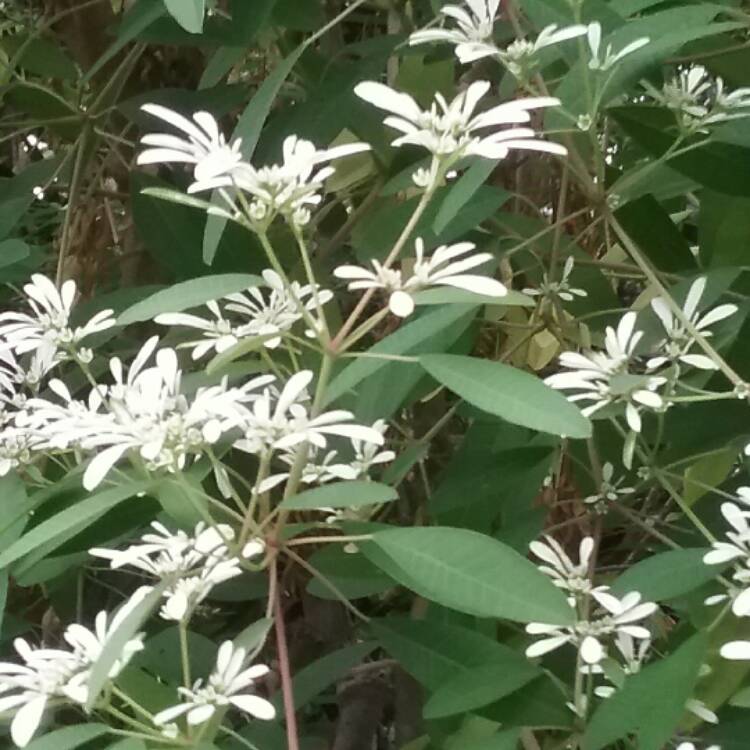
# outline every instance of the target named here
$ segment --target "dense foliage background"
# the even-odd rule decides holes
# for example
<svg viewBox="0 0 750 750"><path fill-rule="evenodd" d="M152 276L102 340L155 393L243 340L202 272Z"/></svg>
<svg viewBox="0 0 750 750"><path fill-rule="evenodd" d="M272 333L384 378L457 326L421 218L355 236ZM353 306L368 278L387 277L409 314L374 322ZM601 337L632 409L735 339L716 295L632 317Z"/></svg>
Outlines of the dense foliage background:
<svg viewBox="0 0 750 750"><path fill-rule="evenodd" d="M377 0L3 0L0 11L0 293L5 311L23 311L54 293L23 290L33 273L77 284L70 330L108 309L116 320L85 338L93 356L66 344L54 369L68 393L22 359L38 345L6 315L0 318L0 388L5 411L0 439L0 704L3 740L42 750L171 748L529 750L716 747L745 750L750 725L749 539L746 443L750 440L747 258L750 230L750 15L740 0L456 0ZM66 419L115 374L107 360L131 361L153 334L178 354L185 399L207 388L241 388L258 375L276 376L270 400L300 371L311 371L311 419L335 408L386 436L383 448L367 433L301 431L286 466L270 448L199 433L194 458L177 466L134 442L92 481L97 436L38 446L59 416L49 404L70 398ZM371 149L344 154L313 192L325 197L269 213L257 190L228 209L218 182L188 195L194 168L163 158L137 160L144 133L180 134L149 103L187 116L208 111L241 157L257 167L280 162L288 135L308 140L321 150L365 142ZM479 111L523 97L557 98L532 105L516 150L392 142L415 101L423 110L479 89L488 81ZM176 580L108 565L103 552L135 545L154 520L200 553L193 563L210 570L213 555L198 542L218 527L232 573L171 614L158 609ZM225 641L262 664L251 692L271 702L220 704L209 720L165 728L154 716L203 688ZM267 296L276 283L279 297L308 305L283 323L271 315L199 359L182 345L202 338L182 312L210 318L205 303L250 289ZM442 285L435 275L405 291L376 277L373 293L347 288L354 267L400 255L403 278L414 271L417 237L428 255L447 243L474 242L483 276ZM118 622L98 634L82 694L60 692L43 656L25 658L18 636L34 647L67 648L70 622L93 626L97 613L126 603ZM417 124L425 131L474 136L466 117L447 124L436 109ZM357 84L375 80L413 97L409 101ZM34 673L21 687L11 665L24 660ZM328 435L326 450L307 452L312 433ZM451 36L469 18L474 40ZM38 715L15 718L42 694ZM28 413L39 440L25 445Z"/></svg>

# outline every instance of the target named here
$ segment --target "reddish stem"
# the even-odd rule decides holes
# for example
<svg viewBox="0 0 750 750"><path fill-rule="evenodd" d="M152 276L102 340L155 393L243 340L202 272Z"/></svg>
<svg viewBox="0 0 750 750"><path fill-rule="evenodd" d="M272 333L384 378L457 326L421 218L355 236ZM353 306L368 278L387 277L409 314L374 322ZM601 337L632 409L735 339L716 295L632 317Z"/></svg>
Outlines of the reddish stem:
<svg viewBox="0 0 750 750"><path fill-rule="evenodd" d="M274 588L274 622L276 637L286 728L288 750L299 750L299 746L297 722L294 704L294 699L283 612L281 601L281 587L277 584ZM277 575L277 568L275 560L272 566L271 574L275 579Z"/></svg>

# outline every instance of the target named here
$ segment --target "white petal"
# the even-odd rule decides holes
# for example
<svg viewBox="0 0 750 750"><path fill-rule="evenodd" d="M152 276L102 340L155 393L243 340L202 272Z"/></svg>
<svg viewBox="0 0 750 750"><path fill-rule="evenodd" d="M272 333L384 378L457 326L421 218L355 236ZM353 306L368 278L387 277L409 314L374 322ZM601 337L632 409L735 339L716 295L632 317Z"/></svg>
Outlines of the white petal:
<svg viewBox="0 0 750 750"><path fill-rule="evenodd" d="M276 714L274 706L268 701L258 696L252 695L236 695L229 698L231 703L241 710L259 719L266 720L271 720L275 718Z"/></svg>
<svg viewBox="0 0 750 750"><path fill-rule="evenodd" d="M588 664L596 664L604 657L604 651L602 645L597 639L592 636L587 636L583 641L580 648L581 658Z"/></svg>
<svg viewBox="0 0 750 750"><path fill-rule="evenodd" d="M120 459L128 449L128 445L116 445L106 449L94 457L86 468L83 478L83 485L85 489L90 491L96 488L113 467Z"/></svg>
<svg viewBox="0 0 750 750"><path fill-rule="evenodd" d="M389 300L389 310L395 315L402 318L407 317L413 313L415 306L413 298L406 292L399 290L391 294Z"/></svg>
<svg viewBox="0 0 750 750"><path fill-rule="evenodd" d="M32 699L17 712L13 719L11 726L11 737L15 745L19 747L25 747L29 742L38 728L47 703L47 698L44 694Z"/></svg>
<svg viewBox="0 0 750 750"><path fill-rule="evenodd" d="M742 617L750 615L750 588L740 593L734 601L732 605L732 610L735 615L739 617Z"/></svg>
<svg viewBox="0 0 750 750"><path fill-rule="evenodd" d="M730 660L750 660L750 641L733 641L725 644L721 647L720 652L721 656Z"/></svg>

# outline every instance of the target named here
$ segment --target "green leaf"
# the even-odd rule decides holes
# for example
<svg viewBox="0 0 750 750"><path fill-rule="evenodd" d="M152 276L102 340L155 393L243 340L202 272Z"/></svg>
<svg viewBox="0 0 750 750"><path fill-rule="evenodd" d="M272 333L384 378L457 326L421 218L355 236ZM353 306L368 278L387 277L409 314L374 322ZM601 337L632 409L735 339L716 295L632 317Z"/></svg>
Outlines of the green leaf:
<svg viewBox="0 0 750 750"><path fill-rule="evenodd" d="M339 544L326 544L308 559L309 564L349 600L367 597L384 592L394 587L394 581L378 568L363 555L348 552ZM307 592L319 598L336 601L341 597L318 578L312 577L307 586Z"/></svg>
<svg viewBox="0 0 750 750"><path fill-rule="evenodd" d="M165 14L166 10L162 0L138 0L126 13L115 34L115 40L99 58L93 66L86 72L82 82L87 83L113 58L128 44L132 41L143 31Z"/></svg>
<svg viewBox="0 0 750 750"><path fill-rule="evenodd" d="M734 467L737 453L735 449L731 448L723 452L710 455L698 460L686 469L684 476L683 496L687 505L691 506L714 488L720 486L727 478Z"/></svg>
<svg viewBox="0 0 750 750"><path fill-rule="evenodd" d="M377 643L360 643L345 647L320 658L297 672L293 682L294 704L297 709L306 705L327 688L337 682L346 675L377 647ZM282 697L279 690L271 698L278 711L282 710Z"/></svg>
<svg viewBox="0 0 750 750"><path fill-rule="evenodd" d="M668 214L651 195L646 195L624 206L616 212L616 216L628 233L645 252L654 265L660 270L670 272L696 269L696 263L691 251L689 245Z"/></svg>
<svg viewBox="0 0 750 750"><path fill-rule="evenodd" d="M486 665L498 665L516 663L528 663L518 652L474 630L458 625L427 620L414 620L395 616L371 621L369 626L387 652L399 661L402 667L430 691L439 691L442 686L461 676L468 676L476 669Z"/></svg>
<svg viewBox="0 0 750 750"><path fill-rule="evenodd" d="M469 403L489 413L500 417L509 422L540 431L572 438L585 438L591 436L591 424L581 413L579 409L558 392L548 387L538 378L510 366L477 358L446 354L421 355L420 363L431 376Z"/></svg>
<svg viewBox="0 0 750 750"><path fill-rule="evenodd" d="M96 661L92 666L88 681L88 697L85 709L89 712L96 703L100 693L109 680L109 675L115 662L120 658L127 642L134 637L152 611L160 601L163 591L171 584L171 580L166 579L161 581L156 585L139 601L133 606L128 602L123 606L128 606L129 610L116 629L110 632Z"/></svg>
<svg viewBox="0 0 750 750"><path fill-rule="evenodd" d="M26 750L73 750L81 745L110 732L109 726L97 723L89 723L67 727L50 732L26 745Z"/></svg>
<svg viewBox="0 0 750 750"><path fill-rule="evenodd" d="M192 195L176 190L170 188L152 187L148 187L141 190L141 195L153 197L206 211L213 207L210 202Z"/></svg>
<svg viewBox="0 0 750 750"><path fill-rule="evenodd" d="M107 747L107 750L148 750L142 739L133 738L124 738Z"/></svg>
<svg viewBox="0 0 750 750"><path fill-rule="evenodd" d="M242 151L245 158L250 159L255 149L263 127L269 115L274 101L281 87L307 46L303 43L284 59L263 82L241 115L233 134L232 139L242 137ZM218 249L227 222L225 218L209 214L205 228L203 246L203 259L206 264L211 265Z"/></svg>
<svg viewBox="0 0 750 750"><path fill-rule="evenodd" d="M584 737L583 750L599 750L612 745L617 740L633 733L637 733L639 750L660 750L671 737L684 713L686 701L690 698L705 654L706 639L704 634L697 634L683 644L670 656L652 665L646 667L639 673L627 678L623 687L601 705L590 720Z"/></svg>
<svg viewBox="0 0 750 750"><path fill-rule="evenodd" d="M28 72L46 78L54 78L75 81L78 74L75 64L57 43L48 38L37 36L30 37L25 33L2 37L2 48L8 52L10 57L14 57L23 45L23 52L16 65Z"/></svg>
<svg viewBox="0 0 750 750"><path fill-rule="evenodd" d="M0 242L0 268L10 265L25 259L29 256L30 252L29 246L21 240L17 239L8 239Z"/></svg>
<svg viewBox="0 0 750 750"><path fill-rule="evenodd" d="M501 297L494 297L478 294L465 290L445 288L428 289L414 294L415 305L473 304L477 305L484 304L506 306L534 307L536 304L531 297L514 290L508 290L507 294Z"/></svg>
<svg viewBox="0 0 750 750"><path fill-rule="evenodd" d="M249 654L256 653L261 649L273 625L273 620L269 618L262 618L243 629L233 640L235 646L246 650Z"/></svg>
<svg viewBox="0 0 750 750"><path fill-rule="evenodd" d="M0 554L0 569L4 568L38 547L55 539L66 538L66 534L72 529L82 530L96 521L104 514L124 501L149 489L153 485L148 480L111 488L95 494L76 504L74 508L67 508L36 526Z"/></svg>
<svg viewBox="0 0 750 750"><path fill-rule="evenodd" d="M313 510L327 507L334 508L356 508L388 502L397 499L398 495L395 489L386 485L371 481L342 481L327 484L298 494L284 500L279 507L286 510Z"/></svg>
<svg viewBox="0 0 750 750"><path fill-rule="evenodd" d="M671 550L654 555L638 562L623 573L612 585L612 592L621 596L631 591L639 591L645 600L660 601L676 597L698 588L716 577L722 571L722 566L703 564L703 556L710 550L701 548L688 548Z"/></svg>
<svg viewBox="0 0 750 750"><path fill-rule="evenodd" d="M471 166L452 187L443 200L433 222L433 231L439 235L467 204L487 179L499 162L499 160L480 159Z"/></svg>
<svg viewBox="0 0 750 750"><path fill-rule="evenodd" d="M710 190L702 190L701 195L701 208L699 218L699 243L701 260L710 267L744 265L746 261L745 249L750 241L750 197L728 195Z"/></svg>
<svg viewBox="0 0 750 750"><path fill-rule="evenodd" d="M468 673L459 674L448 680L430 697L424 708L424 716L428 719L434 719L474 710L492 703L522 687L540 674L540 670L514 652L513 656L503 661L481 665L470 669Z"/></svg>
<svg viewBox="0 0 750 750"><path fill-rule="evenodd" d="M211 300L216 300L232 293L243 291L250 287L254 287L264 283L260 277L250 274L223 274L196 278L175 284L164 290L160 290L125 310L118 318L118 325L129 325L133 323L150 320L162 313L178 312L202 305Z"/></svg>
<svg viewBox="0 0 750 750"><path fill-rule="evenodd" d="M448 328L463 318L467 318L467 326L469 315L473 316L476 306L457 306L442 307L427 312L416 319L406 324L397 331L376 344L368 350L367 354L408 355L418 354L430 349L433 337L437 337ZM351 391L363 380L390 364L387 360L370 357L361 357L346 367L334 377L326 391L325 405L329 404Z"/></svg>
<svg viewBox="0 0 750 750"><path fill-rule="evenodd" d="M198 34L202 32L206 0L163 0L168 12L180 25L184 29L190 33L194 34Z"/></svg>
<svg viewBox="0 0 750 750"><path fill-rule="evenodd" d="M485 535L464 529L440 527L392 528L374 533L372 541L361 545L362 551L377 565L397 581L421 595L447 607L482 617L493 617L528 622L535 621L561 623L572 623L573 614L564 596L531 562L509 547ZM374 553L373 546L383 554Z"/></svg>
<svg viewBox="0 0 750 750"><path fill-rule="evenodd" d="M676 171L715 191L733 196L750 196L750 148L740 144L721 140L715 134L708 143L669 159L668 164ZM609 113L630 137L654 157L662 157L674 143L675 137L669 131L671 115L665 110L649 106L635 105L610 108ZM695 138L684 145L692 145L696 142Z"/></svg>

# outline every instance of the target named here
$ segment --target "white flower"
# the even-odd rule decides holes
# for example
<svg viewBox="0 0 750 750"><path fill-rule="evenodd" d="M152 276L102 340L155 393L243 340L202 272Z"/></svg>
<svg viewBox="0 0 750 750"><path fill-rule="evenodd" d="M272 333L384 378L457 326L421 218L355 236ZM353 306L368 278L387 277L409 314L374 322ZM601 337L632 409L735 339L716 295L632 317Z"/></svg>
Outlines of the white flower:
<svg viewBox="0 0 750 750"><path fill-rule="evenodd" d="M316 310L318 305L324 305L333 298L332 291L293 281L287 286L276 272L267 268L262 275L271 291L267 297L257 288L249 288L245 294L239 293L231 294L226 297L229 302L226 307L246 320L243 324L243 328L250 336L267 336L288 331L298 320L302 319L305 311L311 313ZM282 340L279 335L265 341L265 347L276 348Z"/></svg>
<svg viewBox="0 0 750 750"><path fill-rule="evenodd" d="M238 576L242 573L238 558L234 558L220 560L210 559L200 569L196 574L180 578L172 585L166 589L163 595L166 600L160 610L160 616L164 619L179 622L188 620L197 606L206 599L213 589L217 585Z"/></svg>
<svg viewBox="0 0 750 750"><path fill-rule="evenodd" d="M441 14L455 20L457 27L449 29L427 29L413 33L409 38L409 45L415 45L432 42L447 42L454 45L457 58L463 64L496 54L497 50L492 42L493 26L500 0L466 0L466 8L454 4L444 5L440 10Z"/></svg>
<svg viewBox="0 0 750 750"><path fill-rule="evenodd" d="M312 417L302 402L307 401L307 388L313 378L312 371L300 371L291 377L278 395L268 389L245 411L243 417L245 437L235 443L235 447L250 453L258 453L275 449L285 450L304 443L309 443L318 448L326 448L326 435L334 435L357 439L382 445L384 441L382 434L372 428L350 423L354 416L349 411L335 410Z"/></svg>
<svg viewBox="0 0 750 750"><path fill-rule="evenodd" d="M657 89L647 81L641 82L647 93L654 101L670 109L674 112L680 126L689 131L708 132L705 126L750 116L750 88L741 88L729 93L725 93L723 80L719 77L714 80L706 69L699 65L692 65L681 70L670 80L665 83L661 89Z"/></svg>
<svg viewBox="0 0 750 750"><path fill-rule="evenodd" d="M656 392L666 381L665 377L630 372L630 366L643 332L634 330L636 315L633 311L622 316L616 330L608 327L605 334L605 352L588 352L584 354L573 352L564 352L560 357L560 364L572 371L554 374L544 381L551 387L562 390L575 390L574 395L567 397L571 401L592 401L581 412L588 417L609 404L624 403L627 423L633 432L641 432L640 411L643 407L656 410L664 407L664 399Z"/></svg>
<svg viewBox="0 0 750 750"><path fill-rule="evenodd" d="M348 265L338 267L333 271L336 277L349 280L348 289L383 289L389 292L389 310L398 317L406 317L414 311L415 304L412 295L431 286L449 286L488 296L501 297L507 294L507 288L496 279L464 272L494 259L491 253L476 253L459 259L476 248L470 241L437 248L430 257L424 258L424 244L421 238L416 238L416 253L411 276L404 281L401 271L383 267L378 261L372 260L374 272L358 266Z"/></svg>
<svg viewBox="0 0 750 750"><path fill-rule="evenodd" d="M49 704L63 701L67 699L64 689L68 682L80 667L80 662L71 652L55 649L32 649L23 639L17 638L14 642L14 646L23 663L0 662L0 712L16 711L11 724L11 739L16 746L25 747L36 733L44 713Z"/></svg>
<svg viewBox="0 0 750 750"><path fill-rule="evenodd" d="M273 376L263 376L252 379L240 387L228 388L225 383L215 386L199 388L190 399L180 391L182 375L173 349L156 350L159 338L153 337L146 342L134 359L125 378L122 362L116 357L109 361L114 384L93 389L87 405L74 401L63 382L55 381L49 384L65 404L61 405L42 399L31 399L28 405L34 407L30 419L38 428L51 448L63 449L70 446L95 455L84 472L83 485L90 490L97 486L121 458L130 450L136 451L151 470L177 471L185 467L188 457L200 456L205 448L217 442L226 432L239 426L238 413L241 404L253 398L252 390L273 381ZM155 351L155 365L146 366Z"/></svg>
<svg viewBox="0 0 750 750"><path fill-rule="evenodd" d="M73 650L33 648L21 638L14 640L14 646L23 663L0 662L0 713L16 710L11 725L11 739L16 746L23 747L31 740L38 728L45 710L49 707L65 703L85 704L88 698L88 684L92 667L100 657L104 648L114 632L150 589L143 587L136 591L110 621L107 612L102 611L96 616L94 632L79 624L69 625L63 636ZM114 679L130 659L143 646L141 636L137 635L125 644L107 676Z"/></svg>
<svg viewBox="0 0 750 750"><path fill-rule="evenodd" d="M141 144L150 147L140 153L137 159L139 165L167 163L185 163L194 165L194 177L197 182L215 179L232 174L242 160L241 147L241 139L234 140L231 144L227 143L214 117L209 112L196 112L193 116L193 121L166 107L154 104L147 104L142 106L143 111L168 123L186 135L187 139L168 134L148 134L141 139Z"/></svg>
<svg viewBox="0 0 750 750"><path fill-rule="evenodd" d="M725 534L728 541L715 541L712 545L712 550L704 555L703 562L708 565L724 564L731 561L737 564L731 576L733 581L738 584L738 588L730 590L728 595L732 600L732 612L739 617L750 616L750 522L750 511L729 501L721 504L721 513L732 529ZM746 505L750 496L750 488L742 487L736 491ZM710 597L711 604L727 597Z"/></svg>
<svg viewBox="0 0 750 750"><path fill-rule="evenodd" d="M184 702L159 712L154 718L154 723L158 726L166 725L185 714L189 726L200 725L212 718L217 709L232 706L256 718L267 720L275 719L275 709L270 702L254 694L252 688L256 680L268 674L269 670L264 664L243 668L248 655L244 649L234 647L231 641L225 641L219 649L215 668L204 685L202 680L197 680L192 689L178 688L180 695L185 698Z"/></svg>
<svg viewBox="0 0 750 750"><path fill-rule="evenodd" d="M683 742L676 746L675 750L697 750L696 745L692 742L687 741ZM704 750L722 750L720 745L712 744L714 745L707 746Z"/></svg>
<svg viewBox="0 0 750 750"><path fill-rule="evenodd" d="M564 626L548 623L530 623L526 628L527 633L544 636L526 649L526 655L530 658L542 655L558 648L567 643L573 643L579 650L582 660L587 664L598 664L606 655L606 648L602 641L609 636L623 633L637 639L650 638L650 633L646 628L636 623L652 615L657 610L657 604L650 602L641 602L641 595L637 592L630 592L620 599L606 591L606 587L599 587L591 591L591 595L600 606L600 612L595 616L585 620L579 619L574 626Z"/></svg>
<svg viewBox="0 0 750 750"><path fill-rule="evenodd" d="M270 268L261 273L270 290L268 295L256 287L251 287L246 292L227 295L228 302L223 311L216 300L206 303L214 319L205 319L189 313L166 313L158 315L154 320L161 325L191 327L203 332L204 338L183 343L180 347L192 348L192 358L198 360L213 349L219 355L244 339L265 336L263 346L273 349L281 343L281 334L291 329L294 324L303 317L303 310L311 312L332 298L332 292L293 281L288 288L279 275ZM226 312L232 312L236 315L227 317Z"/></svg>
<svg viewBox="0 0 750 750"><path fill-rule="evenodd" d="M196 526L193 534L189 535L182 531L171 532L158 522L150 524L157 533L146 533L141 538L141 542L120 550L93 548L89 551L92 555L109 560L111 568L118 569L127 566L135 568L157 578L171 582L164 592L165 602L160 611L162 618L177 621L189 619L196 606L204 600L215 586L241 574L240 560L230 551L228 544L234 540L234 531L226 523L209 528L202 522ZM261 539L253 539L246 543L242 552L244 558L251 558L263 553L265 546Z"/></svg>
<svg viewBox="0 0 750 750"><path fill-rule="evenodd" d="M587 27L579 24L565 27L559 29L555 23L543 28L533 42L526 39L518 39L503 49L497 51L497 55L501 61L516 78L525 79L538 63L537 56L541 49L587 34Z"/></svg>
<svg viewBox="0 0 750 750"><path fill-rule="evenodd" d="M614 472L614 467L610 462L606 462L602 467L602 481L596 494L584 498L584 503L593 505L597 505L601 503L613 502L619 499L619 495L627 495L635 491L633 487L620 487L625 477L621 477L617 480L613 482Z"/></svg>
<svg viewBox="0 0 750 750"><path fill-rule="evenodd" d="M367 477L372 466L383 464L394 460L396 456L395 452L391 450L381 450L378 444L354 438L351 441L355 456L348 466L355 474L352 478L363 477ZM378 420L372 424L372 428L384 435L387 429L387 423L383 420ZM340 476L340 478L347 479L347 476Z"/></svg>
<svg viewBox="0 0 750 750"><path fill-rule="evenodd" d="M318 168L324 163L368 150L370 145L362 143L346 144L319 151L312 142L291 135L283 141L283 163L259 168L243 162L233 169L231 174L219 175L213 178L199 179L188 189L190 193L216 189L221 189L232 210L237 211L235 201L226 189L236 188L249 194L251 201L249 208L251 220L258 225L267 226L278 213L297 226L303 226L309 218L309 207L321 203L324 182L335 172L334 168L329 166Z"/></svg>
<svg viewBox="0 0 750 750"><path fill-rule="evenodd" d="M568 280L574 268L574 257L569 255L563 267L563 272L559 281L551 281L545 271L542 282L538 288L527 288L523 289L523 293L531 296L540 296L552 298L558 298L568 302L572 301L576 296L581 297L587 297L587 292L583 289L571 287Z"/></svg>
<svg viewBox="0 0 750 750"><path fill-rule="evenodd" d="M70 315L76 296L76 283L71 280L65 281L59 291L47 277L35 273L24 289L33 314L10 312L0 313L0 339L17 355L36 351L42 359L47 362L68 356L75 356L90 362L91 353L79 348L79 343L92 334L105 330L115 324L111 310L103 310L92 317L85 325L73 329L70 325Z"/></svg>
<svg viewBox="0 0 750 750"><path fill-rule="evenodd" d="M575 595L582 593L589 593L592 589L589 566L591 557L594 547L594 538L585 536L581 541L579 547L579 564L574 563L561 546L555 539L549 536L545 536L545 542L534 541L529 544L530 552L547 564L538 568L553 580L554 585Z"/></svg>
<svg viewBox="0 0 750 750"><path fill-rule="evenodd" d="M489 81L476 81L449 103L438 93L429 111L422 110L412 97L380 83L366 80L355 87L356 94L373 105L392 114L384 120L384 124L403 133L393 141L393 146L416 145L426 149L445 164L451 164L465 156L478 156L493 159L504 159L512 149L529 149L564 155L567 150L561 145L537 139L533 128L516 127L504 130L497 126L529 123L531 118L529 110L558 105L560 101L549 96L514 100L501 104L475 115L474 111L480 100L490 89ZM491 133L480 136L479 131L485 131L489 128L493 129Z"/></svg>
<svg viewBox="0 0 750 750"><path fill-rule="evenodd" d="M150 590L150 587L140 587L111 619L107 611L100 611L95 618L93 631L80 624L70 624L65 631L64 638L70 646L76 658L80 661L82 669L73 676L62 690L69 698L84 706L89 698L88 684L90 676L90 670L100 657L108 641L126 618ZM120 653L120 657L114 662L108 674L109 679L115 679L134 655L143 649L143 634L138 634L126 642Z"/></svg>
<svg viewBox="0 0 750 750"><path fill-rule="evenodd" d="M690 352L696 342L694 336L687 331L683 323L672 311L666 301L660 296L651 301L652 308L664 327L666 338L661 341L658 346L662 353L648 360L647 367L653 369L678 361L693 367L706 370L714 370L719 368L711 358L703 354L694 354ZM732 304L722 304L701 315L697 309L704 291L706 283L706 277L700 277L692 283L682 309L685 317L703 337L711 337L711 332L706 329L710 326L734 314L738 308Z"/></svg>
<svg viewBox="0 0 750 750"><path fill-rule="evenodd" d="M650 39L646 37L639 38L629 43L617 52L613 52L611 44L608 44L605 50L600 50L601 42L601 26L598 22L594 22L588 25L587 38L591 56L588 65L591 70L596 70L607 71L628 55L631 54L649 43Z"/></svg>

